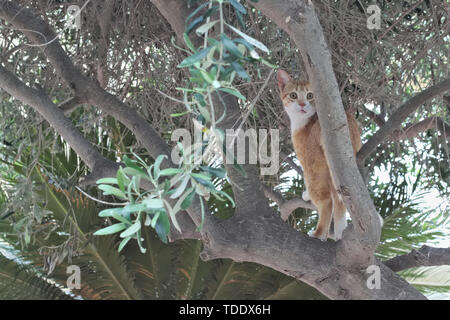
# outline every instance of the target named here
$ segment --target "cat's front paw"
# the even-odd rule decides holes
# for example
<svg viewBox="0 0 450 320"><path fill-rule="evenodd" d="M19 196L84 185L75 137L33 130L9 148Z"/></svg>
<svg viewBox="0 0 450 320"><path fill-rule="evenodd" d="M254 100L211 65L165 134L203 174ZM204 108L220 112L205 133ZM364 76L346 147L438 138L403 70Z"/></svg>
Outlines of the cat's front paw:
<svg viewBox="0 0 450 320"><path fill-rule="evenodd" d="M305 201L310 201L311 199L309 194L307 190L305 190L302 194L302 199Z"/></svg>
<svg viewBox="0 0 450 320"><path fill-rule="evenodd" d="M326 233L320 233L316 231L314 231L307 234L311 237L316 238L322 241L323 242L327 241L328 236L327 235Z"/></svg>

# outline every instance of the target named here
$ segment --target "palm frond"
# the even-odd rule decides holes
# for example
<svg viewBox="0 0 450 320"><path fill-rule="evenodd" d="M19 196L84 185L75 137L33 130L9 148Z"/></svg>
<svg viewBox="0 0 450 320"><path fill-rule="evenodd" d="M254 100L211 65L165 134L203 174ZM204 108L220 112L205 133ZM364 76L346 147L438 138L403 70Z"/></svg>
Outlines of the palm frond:
<svg viewBox="0 0 450 320"><path fill-rule="evenodd" d="M450 293L450 266L436 266L432 267L426 267L412 268L399 273L404 278L417 289L425 294L430 294L438 292L443 293Z"/></svg>
<svg viewBox="0 0 450 320"><path fill-rule="evenodd" d="M27 300L25 299L36 300L70 300L75 298L62 290L64 289L45 277L34 268L26 263L25 261L18 259L18 257L11 256L8 258L4 255L6 251L4 246L0 248L0 300L10 299Z"/></svg>

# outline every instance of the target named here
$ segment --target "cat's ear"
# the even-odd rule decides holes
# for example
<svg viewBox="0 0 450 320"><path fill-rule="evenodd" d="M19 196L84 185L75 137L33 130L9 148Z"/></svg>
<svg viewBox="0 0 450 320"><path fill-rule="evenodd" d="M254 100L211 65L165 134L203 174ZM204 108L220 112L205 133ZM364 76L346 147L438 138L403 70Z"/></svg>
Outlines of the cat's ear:
<svg viewBox="0 0 450 320"><path fill-rule="evenodd" d="M282 92L289 81L291 81L291 78L287 72L281 69L279 69L277 73L278 89L279 87L280 92Z"/></svg>

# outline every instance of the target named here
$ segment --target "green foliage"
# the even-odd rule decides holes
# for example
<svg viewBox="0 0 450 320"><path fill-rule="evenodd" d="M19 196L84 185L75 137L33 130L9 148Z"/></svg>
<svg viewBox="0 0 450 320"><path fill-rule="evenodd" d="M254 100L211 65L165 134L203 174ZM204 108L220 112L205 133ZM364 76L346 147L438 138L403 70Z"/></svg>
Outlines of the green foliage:
<svg viewBox="0 0 450 320"><path fill-rule="evenodd" d="M63 292L61 288L50 282L42 275L33 268L24 264L17 260L5 258L1 253L3 249L0 242L0 299L3 300L17 299L26 300L69 300L73 299L70 295Z"/></svg>
<svg viewBox="0 0 450 320"><path fill-rule="evenodd" d="M414 268L398 273L403 277L411 284L417 289L426 294L430 295L436 293L446 293L450 292L450 266L438 266L436 267L424 267Z"/></svg>
<svg viewBox="0 0 450 320"><path fill-rule="evenodd" d="M139 160L135 161L124 155L123 161L125 165L118 170L116 178L104 178L97 181L98 187L106 195L111 195L126 201L122 207L105 209L99 213L99 217L109 217L119 222L97 231L93 235L108 235L118 233L123 240L119 246L120 252L131 239L136 240L142 253L147 252L142 242L142 231L144 227L150 227L154 229L162 241L166 244L170 226L169 218L176 229L181 232L176 216L179 211L188 209L198 196L202 209L202 223L199 230L203 224L204 216L204 206L202 198L211 194L215 197L224 201L223 197L232 200L224 191L218 190L212 182L213 178L226 179L226 172L224 168L215 168L208 166L192 164L194 155L187 153L179 143L183 157L179 168L169 168L161 170L160 166L166 157L162 155L158 156L154 163L149 166L138 156L133 154ZM142 181L147 181L151 186L144 188ZM173 206L169 202L177 200Z"/></svg>
<svg viewBox="0 0 450 320"><path fill-rule="evenodd" d="M101 237L92 237L92 231L97 229L99 225L104 225L96 215L98 203L86 197L75 190L62 189L53 184L40 170L34 169L27 180L36 199L47 213L46 217L53 227L53 232L49 233L38 231L42 224L31 226L31 238L29 244L24 247L20 245L17 232L13 232L14 224L13 217L22 217L28 213L19 210L13 215L0 221L0 235L4 242L0 242L0 296L7 298L28 299L69 299L74 298L63 292L68 275L65 271L68 265L78 265L81 270L81 290L71 290L77 296L83 299L275 299L283 298L292 299L324 298L320 293L308 286L268 268L249 263L235 263L229 260L200 261L199 255L202 245L200 241L186 240L166 245L160 239L154 228L141 228L142 245L147 249L143 254L138 241L132 241L118 253L116 249L124 241L115 235L105 235ZM211 197L210 206L225 211L221 206L232 205ZM225 171L203 167L209 173L221 181ZM71 175L76 168L75 162L73 166L68 166L59 173L63 179L66 174ZM116 219L107 212L101 215L107 220L106 225L111 226ZM16 166L15 177L22 176L24 165ZM106 178L105 182L118 184L114 178ZM229 185L218 185L224 191L228 191ZM55 163L57 158L66 156L59 154L50 163ZM149 202L150 207L156 206L157 202ZM46 163L40 163L41 168L46 167ZM41 254L44 254L44 266ZM154 173L154 166L150 172ZM9 176L13 172L8 170Z"/></svg>
<svg viewBox="0 0 450 320"><path fill-rule="evenodd" d="M217 125L224 118L215 119L212 94L218 91L229 93L244 101L245 97L232 85L236 75L249 82L250 78L244 67L248 63L256 65L258 61L275 67L258 55L257 49L269 54L269 49L262 43L229 24L225 22L223 11L223 4L230 4L242 22L242 15L248 12L238 1L211 0L200 5L186 20L187 25L184 37L187 47L193 52L178 65L179 69L188 67L191 76L187 86L179 89L184 92L184 100L187 111L213 133ZM190 32L195 29L197 35L205 37L204 45L196 49L189 37ZM217 25L221 26L217 38L209 37L210 29ZM226 26L240 37L230 39L225 32ZM220 13L219 19L211 21L211 16L217 9ZM205 12L200 11L208 6L209 9Z"/></svg>
<svg viewBox="0 0 450 320"><path fill-rule="evenodd" d="M160 168L165 156L161 155L156 158L154 164L149 166L135 154L137 161L133 161L126 156L122 157L125 167L118 170L116 178L107 178L97 181L98 187L106 195L111 195L126 202L122 208L106 209L98 214L102 217L108 217L118 220L116 224L97 231L94 235L107 235L119 233L122 240L120 250L132 239L136 239L142 254L146 251L142 244L141 236L143 227L153 227L163 242L167 244L167 237L170 230L169 218L175 229L181 232L176 216L179 211L188 209L197 196L201 206L202 221L198 228L200 231L203 225L205 210L205 200L212 196L221 201L230 201L234 208L234 201L227 193L216 188L212 180L226 179L226 173L224 169L201 164L197 159L218 145L224 148L224 133L215 126L227 116L225 110L220 118L216 118L212 95L220 91L233 95L243 101L247 99L232 85L236 75L249 82L250 78L244 68L245 63L267 62L259 56L255 49L268 53L268 47L225 22L223 11L223 4L230 4L241 18L247 11L239 2L233 1L212 0L198 6L186 20L187 25L184 37L187 47L193 52L179 64L177 68L188 68L191 76L186 87L178 89L184 93L184 104L187 110L181 113L172 114L172 118L191 113L196 128L204 132L201 143L188 150L181 143L177 144L182 157L179 168ZM188 35L195 29L196 34L204 36L205 41L203 47L195 48ZM220 33L216 39L208 36L211 28L220 25ZM231 39L225 34L225 26L229 27L239 38ZM211 21L211 16L219 10L219 19ZM141 179L150 183L150 187L141 187ZM175 205L168 200L178 199ZM208 6L206 12L200 11ZM215 162L209 159L210 164Z"/></svg>

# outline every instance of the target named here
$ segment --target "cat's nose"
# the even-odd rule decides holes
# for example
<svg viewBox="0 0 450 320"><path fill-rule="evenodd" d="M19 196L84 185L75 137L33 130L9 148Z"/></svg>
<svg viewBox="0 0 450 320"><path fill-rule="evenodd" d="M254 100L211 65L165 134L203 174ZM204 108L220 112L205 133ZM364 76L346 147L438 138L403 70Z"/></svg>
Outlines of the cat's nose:
<svg viewBox="0 0 450 320"><path fill-rule="evenodd" d="M301 107L304 107L305 105L305 103L301 102L299 102L299 106Z"/></svg>

